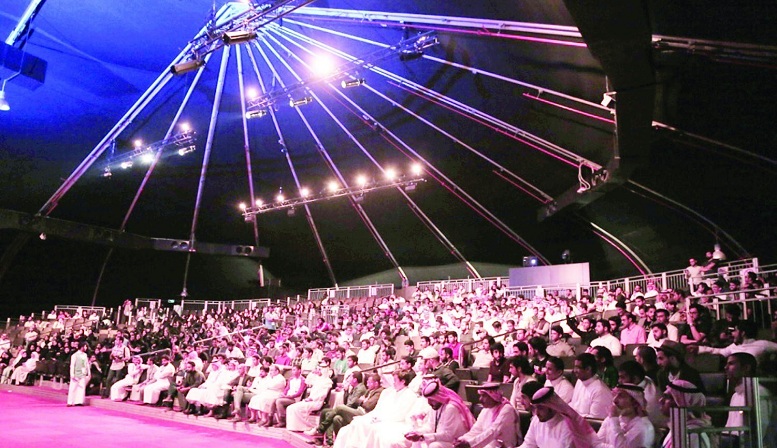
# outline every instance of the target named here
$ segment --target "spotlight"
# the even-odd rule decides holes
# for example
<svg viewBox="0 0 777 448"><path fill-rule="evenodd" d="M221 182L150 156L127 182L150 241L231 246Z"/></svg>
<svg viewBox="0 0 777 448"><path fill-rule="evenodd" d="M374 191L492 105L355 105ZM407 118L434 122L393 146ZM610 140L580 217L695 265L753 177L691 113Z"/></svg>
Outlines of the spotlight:
<svg viewBox="0 0 777 448"><path fill-rule="evenodd" d="M239 44L248 42L256 38L257 34L252 31L233 31L224 33L222 38L223 42L227 45Z"/></svg>
<svg viewBox="0 0 777 448"><path fill-rule="evenodd" d="M154 155L150 152L146 152L140 156L140 159L143 164L150 165L154 160Z"/></svg>
<svg viewBox="0 0 777 448"><path fill-rule="evenodd" d="M413 50L404 50L400 51L399 56L400 61L410 61L422 58L424 54L422 50L411 49Z"/></svg>
<svg viewBox="0 0 777 448"><path fill-rule="evenodd" d="M367 183L367 179L366 176L362 175L358 175L356 179L356 182L359 187L363 188L365 187Z"/></svg>
<svg viewBox="0 0 777 448"><path fill-rule="evenodd" d="M351 88L360 86L366 83L364 78L359 78L361 79L343 80L341 83L342 88Z"/></svg>
<svg viewBox="0 0 777 448"><path fill-rule="evenodd" d="M195 151L196 149L197 148L193 145L186 147L178 150L178 154L181 156L185 156L185 155Z"/></svg>
<svg viewBox="0 0 777 448"><path fill-rule="evenodd" d="M335 181L330 181L327 185L327 189L332 193L333 193L337 192L339 188L339 184Z"/></svg>
<svg viewBox="0 0 777 448"><path fill-rule="evenodd" d="M391 168L387 168L384 174L386 179L390 181L392 181L397 178L397 173L395 169Z"/></svg>
<svg viewBox="0 0 777 448"><path fill-rule="evenodd" d="M0 111L9 111L10 109L10 105L6 99L4 90L0 90Z"/></svg>
<svg viewBox="0 0 777 448"><path fill-rule="evenodd" d="M188 123L181 123L180 126L182 132L187 133L192 129Z"/></svg>
<svg viewBox="0 0 777 448"><path fill-rule="evenodd" d="M302 188L300 191L300 196L304 198L308 197L310 194L310 190L307 188Z"/></svg>
<svg viewBox="0 0 777 448"><path fill-rule="evenodd" d="M258 91L254 88L249 88L248 90L247 88L246 95L247 97L252 100L258 97Z"/></svg>
<svg viewBox="0 0 777 448"><path fill-rule="evenodd" d="M331 59L325 56L319 55L313 61L311 65L311 69L315 75L323 77L330 74L334 71L335 67Z"/></svg>
<svg viewBox="0 0 777 448"><path fill-rule="evenodd" d="M258 207L262 207L263 203L264 202L260 199L258 199L255 201L255 205Z"/></svg>
<svg viewBox="0 0 777 448"><path fill-rule="evenodd" d="M523 259L523 267L533 267L537 266L539 262L537 257L535 256L524 256Z"/></svg>
<svg viewBox="0 0 777 448"><path fill-rule="evenodd" d="M247 205L246 204L241 202L238 206L241 211L245 211L247 209Z"/></svg>
<svg viewBox="0 0 777 448"><path fill-rule="evenodd" d="M143 143L142 140L138 139L137 138L134 142L134 146L137 148L141 147Z"/></svg>
<svg viewBox="0 0 777 448"><path fill-rule="evenodd" d="M413 45L414 49L418 51L421 51L427 48L437 45L439 42L436 36L430 35L425 35L418 38Z"/></svg>
<svg viewBox="0 0 777 448"><path fill-rule="evenodd" d="M275 198L277 202L283 202L285 199L284 195L281 193L279 193Z"/></svg>
<svg viewBox="0 0 777 448"><path fill-rule="evenodd" d="M304 97L304 98L297 100L290 99L289 104L292 107L297 107L311 103L313 101L312 97Z"/></svg>
<svg viewBox="0 0 777 448"><path fill-rule="evenodd" d="M267 115L268 111L265 109L258 109L260 110L252 111L247 111L245 115L245 119L261 118Z"/></svg>
<svg viewBox="0 0 777 448"><path fill-rule="evenodd" d="M128 169L132 167L133 166L133 162L129 161L125 161L120 164L120 167L123 169Z"/></svg>
<svg viewBox="0 0 777 448"><path fill-rule="evenodd" d="M572 261L571 251L568 249L567 249L563 251L561 255L561 258L564 263L571 263Z"/></svg>
<svg viewBox="0 0 777 448"><path fill-rule="evenodd" d="M423 169L421 164L419 163L414 163L411 167L411 171L415 176L419 176L423 173Z"/></svg>
<svg viewBox="0 0 777 448"><path fill-rule="evenodd" d="M187 61L171 66L170 70L173 75L179 75L193 71L203 66L204 65L204 61L200 59L195 59L193 60Z"/></svg>

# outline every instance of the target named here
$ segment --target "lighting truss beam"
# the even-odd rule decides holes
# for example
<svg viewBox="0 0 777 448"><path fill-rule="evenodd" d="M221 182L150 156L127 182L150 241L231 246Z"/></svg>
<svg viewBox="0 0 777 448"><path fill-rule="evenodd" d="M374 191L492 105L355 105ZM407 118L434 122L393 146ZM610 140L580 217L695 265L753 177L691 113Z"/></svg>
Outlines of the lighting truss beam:
<svg viewBox="0 0 777 448"><path fill-rule="evenodd" d="M343 79L343 82L359 85L363 84L363 79L344 80L348 77L350 72L363 67L367 68L380 61L403 54L403 52L418 52L422 54L424 50L438 44L438 40L433 32L427 32L404 39L395 45L387 45L383 48L360 58L353 57L346 63L336 68L326 75L309 78L269 92L249 102L249 112L265 109L272 106L280 101L284 101L294 93L320 83L336 81Z"/></svg>
<svg viewBox="0 0 777 448"><path fill-rule="evenodd" d="M281 0L262 4L253 1L249 4L230 3L220 10L214 24L210 24L190 42L190 49L187 55L187 60L192 61L200 60L207 54L218 50L225 45L239 43L248 42L255 36L257 31L268 24L280 19L302 7L312 3L316 0Z"/></svg>
<svg viewBox="0 0 777 448"><path fill-rule="evenodd" d="M572 166L576 167L582 163L596 170L603 168L593 161L584 158L566 149L484 112L448 97L386 70L370 65L369 70L421 94L442 102L460 111L468 117L473 117L486 124L494 127L505 135L536 149L539 147L541 151L551 154L555 158ZM302 41L318 47L349 61L357 61L356 57L310 38L300 33L284 28L273 28ZM385 46L385 44L361 38L348 34L296 21L289 20L290 23L378 46Z"/></svg>
<svg viewBox="0 0 777 448"><path fill-rule="evenodd" d="M127 152L114 157L109 158L105 166L107 168L125 163L130 163L136 158L145 154L153 154L162 153L166 151L175 151L177 152L182 150L186 153L190 152L196 140L196 134L192 129L188 129L148 145L137 147Z"/></svg>
<svg viewBox="0 0 777 448"><path fill-rule="evenodd" d="M246 207L243 214L247 221L253 216L269 212L293 208L326 200L344 197L359 197L376 191L394 188L404 188L407 190L415 188L418 184L426 182L426 178L419 177L415 178L391 182L381 183L363 187L347 187L339 189L335 192L331 193L322 193L315 195L286 199L281 202L276 202L264 204L260 206Z"/></svg>

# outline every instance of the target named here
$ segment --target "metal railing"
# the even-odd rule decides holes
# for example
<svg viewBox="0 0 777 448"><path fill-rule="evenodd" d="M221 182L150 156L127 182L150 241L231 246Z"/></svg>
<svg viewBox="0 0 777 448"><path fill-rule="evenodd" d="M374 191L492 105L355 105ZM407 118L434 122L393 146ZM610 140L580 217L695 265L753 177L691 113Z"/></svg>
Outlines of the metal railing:
<svg viewBox="0 0 777 448"><path fill-rule="evenodd" d="M436 289L442 292L444 289L450 293L454 291L459 291L474 292L479 289L482 291L487 291L493 286L499 287L504 284L506 286L509 282L509 276L499 276L497 277L477 278L455 279L428 281L422 281L417 283L417 288L419 291L428 290L432 291Z"/></svg>
<svg viewBox="0 0 777 448"><path fill-rule="evenodd" d="M231 308L237 311L251 310L264 307L274 303L270 298L260 298L262 299L238 300L227 301L217 300L181 300L181 306L182 314L200 312L205 313L209 311L220 311Z"/></svg>
<svg viewBox="0 0 777 448"><path fill-rule="evenodd" d="M359 297L385 297L394 294L394 284L376 284L372 285L354 286L344 287L322 288L312 289L308 290L308 301L321 300L328 298L331 300L346 300Z"/></svg>
<svg viewBox="0 0 777 448"><path fill-rule="evenodd" d="M673 407L670 412L670 427L672 444L673 448L688 448L692 446L689 435L698 434L700 438L702 434L713 434L728 433L734 437L740 438L740 446L761 447L763 442L765 429L762 424L762 415L769 410L762 408L762 401L760 395L761 384L765 382L776 382L774 378L765 378L749 377L743 379L745 406L708 406L686 407ZM707 412L742 412L745 425L737 427L712 427L688 428L688 411ZM741 443L749 439L750 443Z"/></svg>
<svg viewBox="0 0 777 448"><path fill-rule="evenodd" d="M97 312L100 317L104 317L106 313L106 307L78 306L80 305L55 305L54 310L55 312L62 311L69 312L73 315L79 312L83 316L88 316L93 312ZM46 315L44 311L41 316L42 320L46 318Z"/></svg>

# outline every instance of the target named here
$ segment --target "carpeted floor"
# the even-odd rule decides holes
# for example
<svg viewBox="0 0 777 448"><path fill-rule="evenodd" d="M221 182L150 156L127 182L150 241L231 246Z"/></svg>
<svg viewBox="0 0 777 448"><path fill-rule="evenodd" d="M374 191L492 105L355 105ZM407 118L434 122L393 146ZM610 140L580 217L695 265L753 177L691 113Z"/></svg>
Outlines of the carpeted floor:
<svg viewBox="0 0 777 448"><path fill-rule="evenodd" d="M141 416L135 416L89 407L76 407L68 408L63 404L42 398L4 391L0 391L0 447L79 447L166 447L177 446L189 448L213 448L226 445L232 448L262 447L275 448L291 448L290 444L282 441L170 422L161 421Z"/></svg>

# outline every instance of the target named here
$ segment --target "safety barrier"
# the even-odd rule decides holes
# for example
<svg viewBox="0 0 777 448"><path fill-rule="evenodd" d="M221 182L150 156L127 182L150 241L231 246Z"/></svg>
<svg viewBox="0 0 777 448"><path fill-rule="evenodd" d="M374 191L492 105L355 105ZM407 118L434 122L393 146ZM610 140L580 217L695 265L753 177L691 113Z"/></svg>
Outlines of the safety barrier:
<svg viewBox="0 0 777 448"><path fill-rule="evenodd" d="M335 300L346 300L359 297L385 297L394 294L394 284L373 284L375 285L352 286L345 287L319 288L308 290L308 301L318 301L326 299Z"/></svg>

